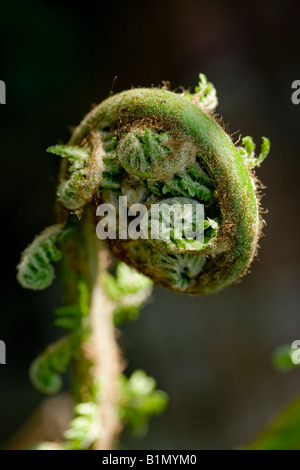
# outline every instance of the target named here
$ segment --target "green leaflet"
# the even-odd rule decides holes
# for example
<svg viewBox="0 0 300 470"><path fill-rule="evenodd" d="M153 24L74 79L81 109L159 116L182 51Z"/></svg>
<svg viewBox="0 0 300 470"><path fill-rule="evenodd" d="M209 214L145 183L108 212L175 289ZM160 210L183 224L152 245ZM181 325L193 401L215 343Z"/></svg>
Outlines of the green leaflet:
<svg viewBox="0 0 300 470"><path fill-rule="evenodd" d="M82 324L82 319L88 315L90 310L89 299L89 294L87 286L84 282L78 282L78 304L72 305L65 305L54 310L54 314L55 318L55 325L70 331L76 331L81 334L80 328Z"/></svg>
<svg viewBox="0 0 300 470"><path fill-rule="evenodd" d="M57 245L66 237L70 234L72 229L68 229L59 224L56 224L48 228L35 238L31 245L28 246L22 255L20 263L17 268L18 272L17 277L19 283L25 288L36 290L41 290L50 286L55 276L54 270L51 263L59 261L62 257L62 253Z"/></svg>
<svg viewBox="0 0 300 470"><path fill-rule="evenodd" d="M178 174L170 181L165 184L162 188L162 194L165 195L169 193L173 195L173 196L182 195L186 197L197 197L200 201L205 202L210 202L212 198L212 191L208 188L198 182L193 180L189 175L185 174Z"/></svg>
<svg viewBox="0 0 300 470"><path fill-rule="evenodd" d="M182 196L195 198L204 203L210 203L213 199L213 184L211 179L204 171L196 160L193 164L189 164L179 172L175 173L172 178L165 182L163 181L147 181L147 185L150 191L159 196L170 194L175 197L178 196Z"/></svg>
<svg viewBox="0 0 300 470"><path fill-rule="evenodd" d="M83 168L85 163L90 157L90 152L78 146L62 145L56 145L48 147L46 151L54 155L59 156L63 158L67 158L72 164L69 168L69 172L72 174L77 171Z"/></svg>
<svg viewBox="0 0 300 470"><path fill-rule="evenodd" d="M117 149L118 159L127 172L141 179L154 180L167 180L171 178L176 171L183 167L188 162L192 149L192 145L189 141L183 142L174 140L167 132L158 133L148 128L142 129L137 128L123 137Z"/></svg>
<svg viewBox="0 0 300 470"><path fill-rule="evenodd" d="M70 331L77 331L81 325L82 315L82 311L78 305L67 305L56 309L54 312L55 319L54 324L59 327L63 328Z"/></svg>
<svg viewBox="0 0 300 470"><path fill-rule="evenodd" d="M196 197L204 202L210 202L212 199L212 181L197 162L190 164L191 156L195 150L189 140L184 143L173 141L168 133L163 133L159 134L147 128L144 130L136 129L131 133L124 137L120 144L117 152L121 163L127 172L143 180L147 180L147 186L154 194L161 195L169 194Z"/></svg>
<svg viewBox="0 0 300 470"><path fill-rule="evenodd" d="M71 332L66 335L51 345L40 355L34 360L30 369L30 378L37 389L43 393L48 394L53 394L58 392L63 384L60 375L66 371L67 367L77 351L82 337L84 333L82 326L82 319L89 314L89 293L85 282L79 282L78 287L78 305L67 305L59 308L54 311L55 319L55 325L65 329Z"/></svg>
<svg viewBox="0 0 300 470"><path fill-rule="evenodd" d="M30 378L35 387L41 392L47 394L55 394L61 389L62 383L61 374L64 374L72 358L75 354L79 345L79 337L75 334L69 334L59 340L51 345L40 355L32 363L30 370Z"/></svg>
<svg viewBox="0 0 300 470"><path fill-rule="evenodd" d="M156 389L156 381L151 377L147 376L145 372L141 370L137 370L128 378L124 375L120 375L121 404L120 402L119 414L121 421L131 429L135 434L144 435L147 431L149 418L159 415L166 409L168 402L168 395L164 392Z"/></svg>
<svg viewBox="0 0 300 470"><path fill-rule="evenodd" d="M243 147L239 147L238 150L240 154L245 161L246 165L250 168L259 167L264 160L266 159L270 152L271 144L268 138L264 137L262 138L262 142L261 151L258 157L255 156L255 152L256 146L251 136L245 136L242 140Z"/></svg>
<svg viewBox="0 0 300 470"><path fill-rule="evenodd" d="M120 187L120 181L124 170L117 160L116 150L117 146L117 141L116 137L112 134L108 134L104 139L104 145L105 155L103 158L103 170L102 177L99 188L100 192L104 190L118 190Z"/></svg>
<svg viewBox="0 0 300 470"><path fill-rule="evenodd" d="M175 198L163 199L157 206L157 211L151 210L149 214L147 212L144 217L148 219L149 234L149 243L163 252L173 253L194 251L195 253L205 250L216 236L218 231L218 222L209 218L204 221L204 209L202 205L196 201L192 199L180 197L173 197Z"/></svg>
<svg viewBox="0 0 300 470"><path fill-rule="evenodd" d="M91 149L87 150L78 146L64 145L58 145L52 146L47 149L48 152L59 156L63 158L67 158L71 164L68 168L69 177L60 182L57 195L62 205L66 208L73 211L81 209L86 203L91 201L97 192L101 180L102 168L102 163L104 155L103 142L103 135L93 135L93 139L91 139Z"/></svg>
<svg viewBox="0 0 300 470"><path fill-rule="evenodd" d="M111 299L118 300L123 297L130 294L135 294L144 289L148 289L152 286L152 282L150 279L131 268L124 263L119 263L116 269L116 273L114 277L110 275L107 279L111 280L110 285L106 284L106 290ZM113 277L114 281L112 281Z"/></svg>
<svg viewBox="0 0 300 470"><path fill-rule="evenodd" d="M120 178L123 171L122 167L118 164L115 156L108 156L110 157L105 157L103 161L104 165L104 170L102 174L102 178L100 186L98 191L107 190L118 190L120 187Z"/></svg>
<svg viewBox="0 0 300 470"><path fill-rule="evenodd" d="M104 286L107 296L115 303L114 316L114 322L117 327L124 322L133 321L137 319L140 310L152 292L152 281L148 278L129 267L124 263L119 263L116 270L115 276L107 274L104 280Z"/></svg>
<svg viewBox="0 0 300 470"><path fill-rule="evenodd" d="M187 93L184 94L184 97L188 99L193 101L195 105L205 108L207 111L214 112L218 105L217 93L215 88L213 84L207 80L207 76L203 74L199 74L199 81L198 85L195 89L195 94Z"/></svg>
<svg viewBox="0 0 300 470"><path fill-rule="evenodd" d="M75 406L75 418L71 421L68 429L64 435L66 441L63 447L67 450L85 450L89 448L98 437L101 424L99 421L97 404L94 402L88 402L84 403L80 403Z"/></svg>
<svg viewBox="0 0 300 470"><path fill-rule="evenodd" d="M183 292L195 283L198 275L202 272L207 260L206 255L186 254L161 254L160 252L156 252L153 256L152 261L154 266L160 269L168 279L171 285L178 291Z"/></svg>

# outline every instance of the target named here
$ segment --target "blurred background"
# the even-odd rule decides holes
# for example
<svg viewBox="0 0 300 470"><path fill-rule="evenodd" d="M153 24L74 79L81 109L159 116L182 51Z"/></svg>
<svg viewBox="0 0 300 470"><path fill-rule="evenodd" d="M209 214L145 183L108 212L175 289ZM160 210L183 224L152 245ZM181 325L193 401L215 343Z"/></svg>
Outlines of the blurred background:
<svg viewBox="0 0 300 470"><path fill-rule="evenodd" d="M273 369L271 358L274 348L300 339L299 298L299 189L300 107L291 103L291 83L300 78L299 1L250 0L231 2L192 0L109 2L85 2L79 7L72 2L12 0L1 4L0 25L0 79L6 82L8 103L0 108L1 196L1 288L0 337L7 345L7 366L0 366L0 445L4 446L42 401L43 396L34 390L28 378L28 367L36 355L61 333L52 326L52 311L62 302L59 278L49 290L37 293L23 290L15 280L15 269L21 252L36 234L54 221L55 180L60 160L44 151L50 145L69 140L71 126L77 125L93 103L98 103L109 95L115 75L114 93L135 86L160 85L163 79L171 82L171 88L196 86L199 72L204 72L217 88L220 103L218 110L231 131L253 136L259 146L263 134L273 142L271 154L257 174L267 187L262 205L269 210L258 262L253 265L252 272L240 283L217 295L205 297L184 297L158 288L137 322L129 324L122 329L121 343L128 360L128 372L140 367L157 379L158 387L168 392L170 403L166 413L152 421L148 435L135 441L126 433L123 437L123 444L132 449L230 449L246 443L256 434L272 415L300 390L300 369L284 375Z"/></svg>

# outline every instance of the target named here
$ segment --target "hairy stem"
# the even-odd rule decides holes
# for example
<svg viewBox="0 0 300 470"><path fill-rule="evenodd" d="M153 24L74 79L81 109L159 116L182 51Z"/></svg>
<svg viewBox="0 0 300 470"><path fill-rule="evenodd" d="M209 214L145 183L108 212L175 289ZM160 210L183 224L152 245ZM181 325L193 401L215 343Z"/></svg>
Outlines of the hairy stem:
<svg viewBox="0 0 300 470"><path fill-rule="evenodd" d="M117 381L118 377L121 372L120 357L115 337L115 331L113 323L113 311L112 304L104 293L102 284L103 274L107 265L107 253L101 250L98 256L99 264L101 267L92 294L91 301L90 322L92 329L91 339L92 347L95 353L95 363L94 372L96 377L99 377L100 381L99 411L100 415L100 434L94 448L98 450L105 450L112 449L117 435L120 430L120 426L117 415L118 393L118 386Z"/></svg>
<svg viewBox="0 0 300 470"><path fill-rule="evenodd" d="M103 291L102 282L108 266L108 255L101 243L96 236L93 210L92 208L85 213L81 222L77 240L73 238L68 245L64 275L65 286L67 290L67 302L78 301L78 285L87 286L89 309L83 313L81 343L78 353L73 362L72 373L75 399L77 403L88 402L96 402L98 407L97 434L97 439L93 445L93 449L109 450L114 447L120 428L118 417L118 377L121 372L121 358L115 336L115 330L113 322L113 306Z"/></svg>

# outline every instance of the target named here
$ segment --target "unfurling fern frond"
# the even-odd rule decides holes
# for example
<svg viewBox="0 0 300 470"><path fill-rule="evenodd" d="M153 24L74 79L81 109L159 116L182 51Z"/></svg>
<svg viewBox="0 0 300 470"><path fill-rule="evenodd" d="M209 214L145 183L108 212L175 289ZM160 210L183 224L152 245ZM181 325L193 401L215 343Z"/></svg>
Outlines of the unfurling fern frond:
<svg viewBox="0 0 300 470"><path fill-rule="evenodd" d="M17 278L22 287L35 290L41 290L50 286L55 276L54 269L51 263L59 261L62 257L62 252L58 247L59 241L60 243L69 232L62 225L58 224L49 227L36 237L23 253L17 269L18 271Z"/></svg>
<svg viewBox="0 0 300 470"><path fill-rule="evenodd" d="M72 358L75 354L79 346L79 337L75 334L68 334L51 345L40 355L32 363L30 370L30 378L35 387L41 392L47 394L52 394L56 393L61 389L62 383L61 374L65 373L68 366Z"/></svg>
<svg viewBox="0 0 300 470"><path fill-rule="evenodd" d="M243 147L239 147L238 149L247 166L251 168L259 167L261 164L267 157L270 151L271 145L269 138L263 137L262 139L261 152L256 158L255 153L256 146L251 136L245 136L242 140Z"/></svg>

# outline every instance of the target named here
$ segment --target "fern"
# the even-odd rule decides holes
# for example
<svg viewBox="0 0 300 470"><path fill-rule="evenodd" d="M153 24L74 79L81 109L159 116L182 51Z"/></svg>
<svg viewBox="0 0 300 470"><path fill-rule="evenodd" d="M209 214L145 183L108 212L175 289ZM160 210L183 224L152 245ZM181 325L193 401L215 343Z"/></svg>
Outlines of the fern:
<svg viewBox="0 0 300 470"><path fill-rule="evenodd" d="M61 374L65 373L68 366L72 358L76 353L79 346L79 336L75 334L68 334L51 345L40 355L32 363L30 370L30 378L35 387L41 392L47 394L55 394L61 389L62 383Z"/></svg>
<svg viewBox="0 0 300 470"><path fill-rule="evenodd" d="M92 445L99 435L101 424L99 421L97 404L94 402L88 402L84 403L80 403L75 406L75 417L70 423L68 430L64 434L66 441L63 447L67 450L86 450Z"/></svg>
<svg viewBox="0 0 300 470"><path fill-rule="evenodd" d="M104 287L108 296L114 303L114 322L117 327L124 322L133 321L137 319L141 308L151 294L152 290L152 281L128 266L124 263L119 263L116 270L115 276L107 274L104 280Z"/></svg>
<svg viewBox="0 0 300 470"><path fill-rule="evenodd" d="M147 376L145 372L141 370L137 370L128 378L124 375L120 375L121 402L119 410L119 414L121 421L131 429L135 434L142 435L146 433L147 431L149 419L153 416L159 415L166 409L168 402L168 395L164 392L156 389L156 381L151 377Z"/></svg>
<svg viewBox="0 0 300 470"><path fill-rule="evenodd" d="M47 288L52 282L55 276L54 269L51 263L59 261L62 257L62 253L58 246L59 242L63 240L68 233L68 230L65 230L62 225L58 224L50 227L45 230L38 236L34 240L23 253L17 269L18 271L17 278L22 287L35 290L41 290Z"/></svg>
<svg viewBox="0 0 300 470"><path fill-rule="evenodd" d="M261 164L267 157L270 151L271 145L269 139L263 137L262 142L261 151L257 158L255 155L256 146L251 136L245 136L242 140L243 147L238 148L240 154L245 161L246 165L250 168L259 167Z"/></svg>

